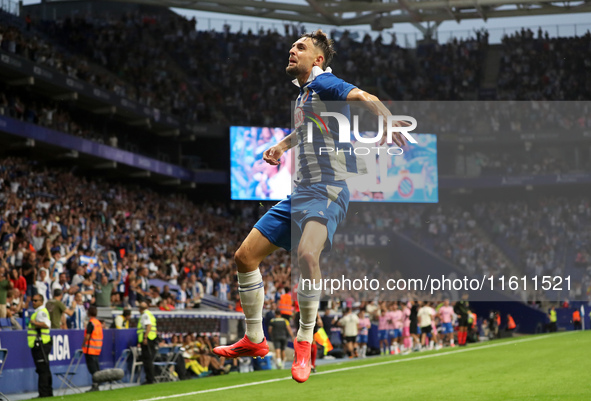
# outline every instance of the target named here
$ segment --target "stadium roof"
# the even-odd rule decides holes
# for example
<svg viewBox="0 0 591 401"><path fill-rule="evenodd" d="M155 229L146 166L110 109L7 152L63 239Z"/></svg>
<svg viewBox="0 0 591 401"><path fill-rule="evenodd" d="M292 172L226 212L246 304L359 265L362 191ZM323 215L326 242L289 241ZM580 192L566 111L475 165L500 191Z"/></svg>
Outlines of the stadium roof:
<svg viewBox="0 0 591 401"><path fill-rule="evenodd" d="M567 1L537 0L298 0L292 1L284 0L274 1L258 0L125 0L128 2L238 15L289 21L340 26L369 25L375 30L387 29L398 23L412 23L422 31L435 28L442 22L448 20L483 19L519 16L591 12L591 0Z"/></svg>

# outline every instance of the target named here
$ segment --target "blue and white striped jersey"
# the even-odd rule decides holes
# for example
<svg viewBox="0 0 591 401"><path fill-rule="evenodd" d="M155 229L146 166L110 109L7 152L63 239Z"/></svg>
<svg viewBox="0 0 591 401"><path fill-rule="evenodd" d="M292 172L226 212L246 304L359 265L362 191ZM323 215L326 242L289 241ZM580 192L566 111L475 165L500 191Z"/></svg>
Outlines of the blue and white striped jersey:
<svg viewBox="0 0 591 401"><path fill-rule="evenodd" d="M333 75L329 67L325 72L319 66L314 66L309 78L305 85L300 88L300 93L296 101L294 112L294 125L297 131L298 143L295 155L297 155L296 162L298 167L297 171L296 184L329 183L335 181L341 181L353 176L367 173L363 159L356 157L352 144L348 142L339 143L338 126L336 119L331 117L321 118L321 112L338 112L350 120L350 110L348 105L344 103L350 91L356 87ZM313 141L308 143L308 122L313 122ZM328 153L325 148L330 148L334 150ZM294 85L299 86L298 81L294 80ZM325 149L321 154L321 147Z"/></svg>

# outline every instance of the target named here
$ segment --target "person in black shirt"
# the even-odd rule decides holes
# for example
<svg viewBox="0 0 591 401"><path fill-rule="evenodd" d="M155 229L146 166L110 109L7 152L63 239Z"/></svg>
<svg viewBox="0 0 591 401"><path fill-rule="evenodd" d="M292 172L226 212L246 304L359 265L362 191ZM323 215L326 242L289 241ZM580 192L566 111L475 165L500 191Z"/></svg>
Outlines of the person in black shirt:
<svg viewBox="0 0 591 401"><path fill-rule="evenodd" d="M333 341L334 339L332 335L332 327L336 324L338 320L338 316L334 315L330 308L326 308L324 315L321 319L322 323L322 327L324 328L325 332L329 338L329 339L334 347L337 348L340 346L340 341Z"/></svg>
<svg viewBox="0 0 591 401"><path fill-rule="evenodd" d="M36 253L31 252L28 256L27 260L23 263L22 268L22 274L25 279L27 284L26 295L27 304L31 301L32 297L36 294L36 289L35 284L36 280L37 268Z"/></svg>
<svg viewBox="0 0 591 401"><path fill-rule="evenodd" d="M419 345L418 321L418 313L419 307L416 301L411 301L411 305L412 304L409 318L410 322L409 330L413 341L413 346L416 347Z"/></svg>
<svg viewBox="0 0 591 401"><path fill-rule="evenodd" d="M294 336L289 323L286 319L282 317L280 310L275 310L275 317L270 321L268 330L274 345L276 356L276 364L278 369L283 369L283 361L285 361L285 348L287 343L288 335L289 335L293 342Z"/></svg>
<svg viewBox="0 0 591 401"><path fill-rule="evenodd" d="M464 294L461 301L456 302L454 306L454 312L457 316L458 320L458 345L465 346L466 344L469 315L470 311L469 308L469 304L467 300L467 294Z"/></svg>

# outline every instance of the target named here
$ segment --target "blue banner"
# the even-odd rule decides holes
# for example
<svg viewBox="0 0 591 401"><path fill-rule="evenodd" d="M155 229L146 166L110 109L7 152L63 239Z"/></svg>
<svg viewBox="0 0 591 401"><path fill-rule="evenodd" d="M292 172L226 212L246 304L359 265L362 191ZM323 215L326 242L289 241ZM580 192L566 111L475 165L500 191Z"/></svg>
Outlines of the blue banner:
<svg viewBox="0 0 591 401"><path fill-rule="evenodd" d="M72 150L141 169L191 182L211 184L222 184L227 182L227 173L220 171L194 171L150 158L88 140L36 125L24 122L5 116L0 116L0 130L7 133L25 138L29 138L49 144Z"/></svg>
<svg viewBox="0 0 591 401"><path fill-rule="evenodd" d="M451 189L464 188L487 188L510 187L537 186L546 185L569 184L576 184L591 183L591 173L565 173L561 174L518 175L512 176L495 176L473 177L439 177L439 183L441 188Z"/></svg>
<svg viewBox="0 0 591 401"><path fill-rule="evenodd" d="M8 349L8 354L0 381L0 388L3 393L12 393L33 392L37 391L37 376L31 350L27 345L26 331L0 331L0 348ZM53 376L53 389L59 389L62 383L55 373L65 373L76 351L82 348L84 336L84 330L52 330L51 334L53 343L51 352L49 356L50 366ZM137 345L136 329L116 330L105 329L103 333L104 337L102 350L99 360L101 369L113 368L122 351L129 347ZM92 381L83 359L73 380L77 386L90 386Z"/></svg>

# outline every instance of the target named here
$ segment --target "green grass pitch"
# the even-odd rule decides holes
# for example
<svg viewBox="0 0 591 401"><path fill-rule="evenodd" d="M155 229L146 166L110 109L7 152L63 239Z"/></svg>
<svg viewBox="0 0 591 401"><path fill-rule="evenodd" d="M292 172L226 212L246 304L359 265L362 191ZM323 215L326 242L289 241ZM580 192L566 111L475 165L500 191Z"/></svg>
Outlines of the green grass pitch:
<svg viewBox="0 0 591 401"><path fill-rule="evenodd" d="M457 348L412 354L405 356L393 356L343 362L319 367L306 383L298 384L291 379L289 370L260 371L247 374L233 373L229 375L179 382L158 384L63 397L66 401L126 401L158 399L179 401L198 400L216 401L229 400L253 401L278 400L327 400L334 401L357 400L432 400L437 401L488 400L591 400L591 357L591 332L577 332L532 336L499 340Z"/></svg>

